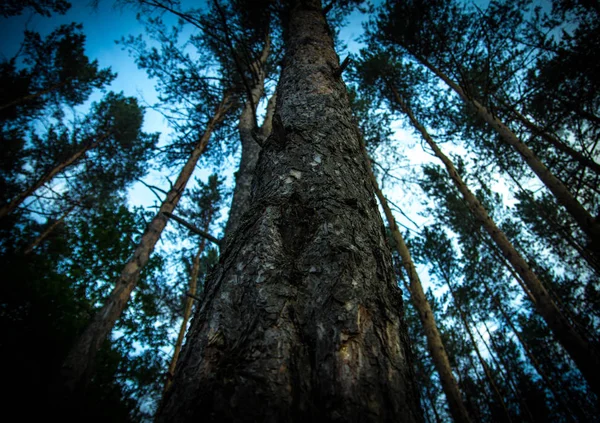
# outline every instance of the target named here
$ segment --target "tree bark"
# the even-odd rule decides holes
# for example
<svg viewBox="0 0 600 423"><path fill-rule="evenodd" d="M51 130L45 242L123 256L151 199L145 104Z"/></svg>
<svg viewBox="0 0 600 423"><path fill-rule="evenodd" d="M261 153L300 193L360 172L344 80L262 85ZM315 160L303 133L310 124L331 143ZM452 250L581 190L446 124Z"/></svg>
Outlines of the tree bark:
<svg viewBox="0 0 600 423"><path fill-rule="evenodd" d="M390 253L366 169L358 129L352 116L344 82L332 76L339 64L319 0L298 0L287 2L289 15L284 18L286 51L280 80L272 134L265 142L258 161L250 207L222 253L219 266L206 285L202 302L193 320L172 385L158 411L157 422L188 422L200 420L211 422L253 421L272 422L338 421L351 422L421 422L417 390L415 386L408 339L402 312L402 297L395 280Z"/></svg>
<svg viewBox="0 0 600 423"><path fill-rule="evenodd" d="M67 159L54 167L43 175L34 183L8 203L1 207L0 208L0 219L4 218L22 204L25 199L26 199L41 187L53 179L56 175L80 160L88 151L98 146L102 141L108 137L108 133L104 135L94 142L89 142L82 148L73 154Z"/></svg>
<svg viewBox="0 0 600 423"><path fill-rule="evenodd" d="M396 248L402 260L402 264L407 274L410 285L410 297L419 315L427 341L428 348L432 358L435 368L439 375L443 390L446 396L451 414L455 422L471 422L456 380L453 374L444 344L436 324L433 312L425 295L420 279L408 248L400 232L393 214L373 172L365 148L364 152L370 178L377 197L386 217L391 232L394 239Z"/></svg>
<svg viewBox="0 0 600 423"><path fill-rule="evenodd" d="M470 190L460 176L450 159L442 152L426 130L416 119L409 107L403 100L396 89L391 86L396 100L413 125L421 134L436 156L442 161L455 185L462 195L469 209L475 218L482 226L499 248L502 254L519 275L535 299L534 305L537 311L541 315L556 338L569 354L594 392L600 395L600 376L597 370L600 366L600 360L591 343L580 335L572 326L551 298L548 292L526 261L514 247L501 229L497 226L481 203Z"/></svg>
<svg viewBox="0 0 600 423"><path fill-rule="evenodd" d="M270 43L267 39L260 57L252 66L254 84L250 89L249 95L239 119L238 128L242 150L240 164L235 176L235 186L231 205L223 239L223 245L239 225L243 214L246 210L249 202L254 172L261 148L253 136L253 131L257 131L255 118L258 104L264 93L264 81L266 76L265 67L270 50ZM270 100L265 121L270 120L269 111L273 112L274 105Z"/></svg>
<svg viewBox="0 0 600 423"><path fill-rule="evenodd" d="M198 141L174 184L167 194L157 213L147 226L132 256L126 264L113 290L101 310L97 312L93 319L76 341L63 364L61 374L62 382L67 394L73 391L81 385L85 386L86 382L92 374L96 353L113 328L115 323L125 308L130 296L138 281L140 273L146 264L167 223L166 213L171 213L176 207L201 155L204 151L214 129L223 118L229 107L229 95L225 94L223 100L208 123L204 133Z"/></svg>
<svg viewBox="0 0 600 423"><path fill-rule="evenodd" d="M445 74L424 58L417 59L456 92L464 102L472 107L476 114L493 128L507 144L514 148L523 158L529 167L554 196L559 203L563 205L584 232L589 236L594 254L600 253L600 224L579 202L567 188L514 133L485 107L476 100L468 96L460 86L453 81Z"/></svg>

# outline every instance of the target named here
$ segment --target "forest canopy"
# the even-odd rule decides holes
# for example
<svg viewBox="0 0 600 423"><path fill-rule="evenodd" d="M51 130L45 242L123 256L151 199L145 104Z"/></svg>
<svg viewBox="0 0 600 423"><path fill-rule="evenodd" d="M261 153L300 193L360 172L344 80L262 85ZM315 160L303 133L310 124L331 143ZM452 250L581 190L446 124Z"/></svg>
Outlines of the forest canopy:
<svg viewBox="0 0 600 423"><path fill-rule="evenodd" d="M91 421L250 421L596 422L600 411L600 79L600 3L594 0L378 0L204 0L105 0L85 5L59 0L3 1L0 19L19 36L4 31L0 61L0 259L5 276L0 295L1 345L12 387L5 402L15 411L24 393L42 403L19 414ZM115 17L114 39L93 35L98 25L109 26Z"/></svg>

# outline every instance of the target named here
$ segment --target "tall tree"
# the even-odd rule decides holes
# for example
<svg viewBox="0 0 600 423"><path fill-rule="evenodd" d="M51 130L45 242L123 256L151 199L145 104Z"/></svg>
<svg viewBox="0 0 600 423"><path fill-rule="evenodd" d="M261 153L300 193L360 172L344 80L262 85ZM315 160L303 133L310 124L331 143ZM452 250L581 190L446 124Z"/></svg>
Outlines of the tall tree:
<svg viewBox="0 0 600 423"><path fill-rule="evenodd" d="M521 325L520 335L529 345L518 353L533 356L542 371L556 381L559 388L559 395L572 405L567 411L556 402L548 399L546 404L551 410L555 419L572 419L586 421L596 409L591 389L584 389L582 397L579 393L584 381L564 350L556 341L534 307L533 297L519 276L502 256L498 248L476 221L464 217L469 214L468 206L444 169L427 165L421 184L428 195L439 204L426 213L442 225L456 233L461 250L460 259L462 266L453 279L462 280L460 290L461 301L470 316L479 316L479 321L490 322L491 317L490 310L497 308L496 301L501 302L517 325ZM502 212L502 200L497 194L492 197L491 192L479 189L476 196L492 212L495 219L506 218L506 212ZM551 299L556 299L556 283L547 272L542 272ZM514 232L519 230L509 221L503 221L503 231L514 240L518 240ZM511 367L511 371L530 373L531 366L528 362ZM513 395L512 399L508 398L509 410L521 406L514 403L521 402L524 396ZM466 179L471 175L465 173L465 167L455 158L460 173ZM434 258L439 254L439 250L434 250L427 254ZM503 325L502 321L493 318L492 325ZM446 241L442 249L447 249L450 244ZM425 234L439 233L440 229ZM535 331L524 328L535 326ZM528 246L519 243L520 249ZM519 295L523 290L527 290L525 295ZM528 294L532 301L526 301ZM543 270L536 266L535 271ZM564 304L559 304L564 311Z"/></svg>
<svg viewBox="0 0 600 423"><path fill-rule="evenodd" d="M365 179L366 165L344 84L339 78L341 69L319 0L285 1L281 13L285 37L286 53L278 86L272 135L264 142L255 175L255 188L249 209L221 256L220 264L205 288L202 305L197 312L172 385L157 416L158 421L227 420L272 420L421 421L401 302L371 185Z"/></svg>
<svg viewBox="0 0 600 423"><path fill-rule="evenodd" d="M422 65L443 82L469 107L479 120L485 122L499 135L499 139L516 151L531 170L555 197L558 203L563 205L589 239L589 249L597 256L600 236L600 224L592 213L586 209L572 189L564 183L512 129L504 119L495 113L494 98L481 90L469 77L473 67L477 66L476 57L481 51L480 46L485 43L479 41L475 25L476 17L467 13L464 5L458 2L424 2L417 0L403 3L388 2L383 5L377 21L377 28L371 31L372 38L406 54ZM490 37L502 41L501 30L494 32L489 30ZM486 55L489 62L498 59L489 50ZM501 79L492 81L500 84L498 91L506 88ZM488 49L503 50L498 45L492 44ZM467 58L462 61L457 59L459 54L464 54ZM499 13L505 3L499 3ZM504 46L508 53L513 52Z"/></svg>
<svg viewBox="0 0 600 423"><path fill-rule="evenodd" d="M93 104L88 115L83 118L83 122L70 131L60 125L55 128L51 127L43 138L33 133L31 141L34 150L38 150L34 155L40 157L35 166L42 169L41 173L26 189L14 196L7 204L0 206L0 219L12 212L39 189L51 181L58 175L70 170L81 162L85 162L75 177L94 182L86 184L99 196L124 188L128 183L141 176L144 171L144 165L152 150L157 139L156 135L148 134L141 131L143 120L143 112L136 99L125 97L121 94L109 93L101 102ZM30 160L29 165L35 164Z"/></svg>
<svg viewBox="0 0 600 423"><path fill-rule="evenodd" d="M384 212L394 243L395 248L401 258L401 262L409 282L406 286L410 293L411 300L418 314L426 336L428 349L440 378L441 384L447 399L453 420L457 422L471 422L470 418L451 367L450 362L429 302L426 297L421 281L407 245L400 231L388 202L381 189L371 166L366 147L364 149L367 164L368 176L372 183L375 193Z"/></svg>
<svg viewBox="0 0 600 423"><path fill-rule="evenodd" d="M463 197L473 215L495 242L502 253L522 279L535 300L536 309L545 320L559 341L569 353L583 374L593 390L600 393L600 382L594 369L600 364L600 359L595 352L593 342L584 338L567 319L551 297L542 283L519 252L514 247L502 230L500 230L481 203L471 191L464 182L451 161L440 149L426 130L416 119L408 105L401 97L393 85L391 88L400 107L409 118L413 126L417 129L438 158L443 162L450 176Z"/></svg>
<svg viewBox="0 0 600 423"><path fill-rule="evenodd" d="M450 412L455 422L470 422L471 420L462 398L458 385L452 371L448 357L431 308L427 299L409 250L400 232L387 201L378 186L375 185L375 192L383 209L398 252L402 260L402 264L408 277L411 299L419 315L427 339L428 347L440 379L449 404ZM371 171L371 177L374 184L378 183Z"/></svg>
<svg viewBox="0 0 600 423"><path fill-rule="evenodd" d="M189 210L185 213L188 217L192 217L191 222L199 227L203 228L204 232L208 233L213 222L218 216L222 196L220 190L220 186L221 182L216 175L211 175L206 184L202 183L191 192L190 200L195 206L194 210ZM172 359L168 369L167 380L164 387L165 391L169 389L182 347L184 338L191 315L194 302L197 298L197 296L200 275L201 259L205 252L206 238L202 237L198 243L197 250L193 257L190 275L189 289L187 293L183 317L174 350Z"/></svg>
<svg viewBox="0 0 600 423"><path fill-rule="evenodd" d="M202 134L198 134L198 140L187 161L181 170L177 179L167 194L154 218L148 224L133 254L126 264L110 295L105 301L103 308L97 313L78 339L74 344L63 364L63 372L62 379L67 395L86 382L93 373L95 356L102 343L110 333L115 323L123 312L133 290L137 284L140 274L147 262L167 223L166 213L171 213L176 207L195 168L200 157L205 150L212 133L225 116L229 108L229 94L225 92L222 100L217 106L213 116Z"/></svg>

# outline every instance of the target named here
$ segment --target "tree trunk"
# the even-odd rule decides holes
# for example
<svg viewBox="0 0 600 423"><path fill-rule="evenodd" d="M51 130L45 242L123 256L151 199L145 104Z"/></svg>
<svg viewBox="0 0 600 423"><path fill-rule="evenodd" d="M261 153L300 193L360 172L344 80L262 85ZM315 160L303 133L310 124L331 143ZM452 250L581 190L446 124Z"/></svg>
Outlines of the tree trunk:
<svg viewBox="0 0 600 423"><path fill-rule="evenodd" d="M270 50L270 43L267 39L260 58L253 65L254 84L250 89L249 97L246 101L238 123L238 129L242 150L240 164L235 176L235 186L231 205L223 239L223 245L239 225L243 214L248 206L254 172L261 148L253 136L253 131L257 131L255 118L258 104L264 93L264 81L266 76L265 67ZM274 105L270 100L265 121L269 119L269 111L273 112Z"/></svg>
<svg viewBox="0 0 600 423"><path fill-rule="evenodd" d="M566 187L515 134L486 108L476 100L468 96L462 88L441 71L423 58L417 58L422 63L459 95L464 102L472 107L479 118L491 125L504 141L520 154L530 168L555 197L557 201L565 207L580 227L590 238L593 252L596 256L600 251L600 224L579 202Z"/></svg>
<svg viewBox="0 0 600 423"><path fill-rule="evenodd" d="M529 347L527 343L523 338L504 309L498 296L493 293L485 280L482 281L487 295L491 298L493 302L513 333L514 333L523 349L531 364L535 370L544 382L546 386L565 414L565 415L569 421L573 421L573 413L571 412L570 408L564 400L563 396L559 394L554 384L550 378L543 370L539 362Z"/></svg>
<svg viewBox="0 0 600 423"><path fill-rule="evenodd" d="M75 209L76 205L70 205L67 209L61 216L47 227L24 251L24 254L27 255L29 254L42 242L60 225L64 222L65 218Z"/></svg>
<svg viewBox="0 0 600 423"><path fill-rule="evenodd" d="M515 400L519 401L520 405L520 412L526 414L527 418L522 420L534 422L535 420L520 390L514 375L504 356L500 353L500 349L496 341L485 320L480 320L486 331L491 344L491 348L490 346L477 326L475 319L471 318L473 322L473 326L479 336L481 343L485 346L489 356L495 364L499 374L501 375L508 390L512 393Z"/></svg>
<svg viewBox="0 0 600 423"><path fill-rule="evenodd" d="M497 385L494 380L491 370L489 366L483 357L479 349L478 345L472 332L465 312L462 307L462 305L458 298L452 285L449 277L445 277L445 281L449 289L460 318L472 344L474 350L483 369L487 379L493 391L503 410L503 412L508 422L512 422L508 409L501 393Z"/></svg>
<svg viewBox="0 0 600 423"><path fill-rule="evenodd" d="M185 422L201 420L211 422L251 421L274 422L336 421L353 422L409 422L422 421L407 335L402 313L402 295L396 283L384 229L371 188L357 128L351 112L344 82L333 76L339 63L319 0L289 1L289 16L285 17L286 53L277 90L278 95L272 134L264 143L256 169L253 194L249 210L223 250L218 268L206 284L202 303L193 320L172 385L158 411L157 422Z"/></svg>
<svg viewBox="0 0 600 423"><path fill-rule="evenodd" d="M535 308L543 318L558 341L565 349L580 370L594 392L600 395L600 375L597 370L600 366L600 359L595 352L590 342L580 336L572 326L551 298L549 294L537 276L531 269L528 264L488 214L483 206L463 181L450 159L442 152L426 130L416 119L408 106L402 99L396 89L392 87L397 102L409 118L414 127L419 131L436 156L443 162L451 178L463 197L473 215L486 231L499 248L502 254L520 276L535 299Z"/></svg>
<svg viewBox="0 0 600 423"><path fill-rule="evenodd" d="M200 260L205 248L206 238L202 238L197 251L193 259L192 269L190 277L189 293L192 297L188 296L186 299L186 303L184 313L177 340L175 346L173 356L168 369L166 382L164 388L165 392L169 390L176 367L183 343L188 323L191 316L194 300L193 296L195 296L197 291L197 285L200 267ZM212 219L212 211L207 219L207 222L204 229L208 233Z"/></svg>
<svg viewBox="0 0 600 423"><path fill-rule="evenodd" d="M130 296L138 281L140 273L145 266L167 222L167 218L163 213L171 213L176 207L201 155L205 149L215 127L223 118L229 107L229 96L226 94L196 145L173 186L168 192L166 197L157 213L147 226L132 256L126 264L113 290L101 310L97 312L93 319L74 344L63 364L62 371L62 382L67 393L75 390L80 384L84 385L93 372L93 367L96 354L104 341L110 333L125 307Z"/></svg>
<svg viewBox="0 0 600 423"><path fill-rule="evenodd" d="M535 134L539 135L547 142L558 150L566 154L582 166L590 169L598 175L600 175L600 164L566 144L543 128L540 127L529 119L521 114L517 110L502 103L502 106L506 108L508 112L512 114L526 127Z"/></svg>
<svg viewBox="0 0 600 423"><path fill-rule="evenodd" d="M4 109L12 107L28 102L41 96L52 92L72 81L72 78L68 78L68 79L59 83L53 85L45 89L32 94L27 95L11 101L0 106L0 111L4 110Z"/></svg>
<svg viewBox="0 0 600 423"><path fill-rule="evenodd" d="M374 175L365 149L365 158L367 162L369 174L377 197L386 217L388 224L396 245L397 250L402 260L402 264L407 274L410 285L410 297L419 315L427 341L428 348L432 358L435 368L439 375L443 390L447 398L450 412L455 422L467 422L471 421L455 378L452 372L449 360L430 305L425 295L420 279L408 248L400 232L395 219L385 197L382 192Z"/></svg>
<svg viewBox="0 0 600 423"><path fill-rule="evenodd" d="M33 184L14 198L14 199L0 208L0 219L4 218L22 204L25 199L26 199L41 187L53 179L56 175L80 160L88 151L99 145L102 141L108 137L107 133L91 144L89 141L85 146L73 154L66 160L55 166L41 177Z"/></svg>

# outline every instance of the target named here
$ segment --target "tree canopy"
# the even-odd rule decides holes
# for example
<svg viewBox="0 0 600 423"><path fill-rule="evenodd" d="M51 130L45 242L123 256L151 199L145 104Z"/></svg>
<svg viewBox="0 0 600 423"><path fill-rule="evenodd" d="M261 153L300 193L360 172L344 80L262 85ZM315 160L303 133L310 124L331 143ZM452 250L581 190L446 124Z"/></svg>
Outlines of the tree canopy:
<svg viewBox="0 0 600 423"><path fill-rule="evenodd" d="M163 0L126 0L114 4L136 17L135 32L105 43L128 52L130 61L145 73L157 97L114 91L115 82L128 78L87 42L86 22L57 25L47 32L23 28L23 41L12 57L0 57L0 262L6 274L0 297L1 342L13 387L6 402L16 405L23 392L42 399L41 411L86 420L139 421L197 415L178 408L202 394L200 403L237 422L238 398L263 398L266 409L289 390L297 416L321 406L340 416L360 402L384 420L404 407L415 420L443 421L595 421L600 410L600 333L600 79L600 8L597 1L464 0L424 1L211 0L199 3ZM62 0L5 1L0 8L2 19L71 17L71 4ZM396 368L368 379L363 396L336 397L338 389L356 367L375 364ZM342 43L362 25L359 49L347 51ZM193 366L210 375L208 385L194 389ZM289 387L270 374L256 375L277 361L281 381L291 373ZM319 389L327 399L302 398L302 393ZM146 129L161 119L162 133ZM357 369L354 388L364 382ZM263 412L255 406L248 420Z"/></svg>

